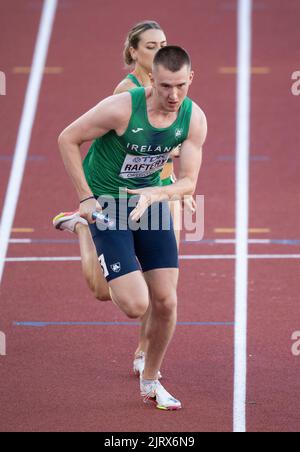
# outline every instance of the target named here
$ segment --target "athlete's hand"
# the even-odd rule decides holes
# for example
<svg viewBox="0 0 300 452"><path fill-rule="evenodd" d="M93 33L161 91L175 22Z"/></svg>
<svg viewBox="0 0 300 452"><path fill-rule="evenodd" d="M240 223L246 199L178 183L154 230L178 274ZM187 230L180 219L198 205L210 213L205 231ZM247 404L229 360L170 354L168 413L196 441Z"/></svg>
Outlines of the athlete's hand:
<svg viewBox="0 0 300 452"><path fill-rule="evenodd" d="M185 208L193 214L197 211L196 210L197 205L195 200L193 196L185 196L183 202L183 207Z"/></svg>
<svg viewBox="0 0 300 452"><path fill-rule="evenodd" d="M159 187L152 187L143 189L133 190L127 189L127 192L132 195L136 195L140 196L139 200L135 209L131 212L130 217L132 221L138 221L142 217L145 212L153 203L161 201L161 191Z"/></svg>
<svg viewBox="0 0 300 452"><path fill-rule="evenodd" d="M92 218L92 214L96 211L102 211L102 209L100 205L97 201L96 199L91 199L80 204L80 211L79 209L80 216L88 221L88 223L93 224L97 221Z"/></svg>

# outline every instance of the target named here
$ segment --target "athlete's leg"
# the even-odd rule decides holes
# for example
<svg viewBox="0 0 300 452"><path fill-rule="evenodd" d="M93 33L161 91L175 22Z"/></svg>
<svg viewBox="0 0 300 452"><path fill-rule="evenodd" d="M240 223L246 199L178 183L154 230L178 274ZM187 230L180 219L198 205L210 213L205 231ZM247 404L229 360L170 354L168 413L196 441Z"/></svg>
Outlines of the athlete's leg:
<svg viewBox="0 0 300 452"><path fill-rule="evenodd" d="M143 378L146 380L152 380L157 379L158 372L161 367L164 357L175 330L177 318L177 299L178 269L173 268L169 269L159 269L150 271L143 274L148 285L151 303L151 309L149 318L147 322L146 332L148 341L148 345L145 368Z"/></svg>
<svg viewBox="0 0 300 452"><path fill-rule="evenodd" d="M146 362L150 362L150 368L145 371L153 376L146 375L146 379L150 379L156 378L168 344L173 334L176 321L176 315L177 297L176 293L178 278L178 251L169 208L167 203L158 203L151 206L147 213L148 217L144 217L142 226L148 226L137 231L134 235L136 253L144 273L144 276L148 285L151 305L151 310L144 326L145 336L146 342L148 343L147 348ZM157 344L154 343L158 337Z"/></svg>
<svg viewBox="0 0 300 452"><path fill-rule="evenodd" d="M112 300L129 318L136 319L144 316L149 306L149 291L145 280L141 271L136 271L120 277L109 282L109 284Z"/></svg>
<svg viewBox="0 0 300 452"><path fill-rule="evenodd" d="M75 231L79 238L83 273L86 280L95 297L101 301L113 300L128 317L136 318L135 313L138 309L136 300L137 292L137 282L132 296L131 294L131 290L127 290L127 284L130 286L129 282L125 281L122 281L116 284L117 279L109 285L108 284L103 274L98 258L93 240L90 231L88 227L78 223L76 226ZM148 341L146 334L146 326L149 315L150 305L149 308L145 314L141 318L141 324L139 336L139 344L135 356L139 355L141 352L146 353L147 349ZM140 289L143 293L146 286L144 279L140 281L140 274L137 278L141 286ZM123 284L126 285L124 288L126 295L126 300L123 293L120 297L119 290L122 292ZM127 279L130 281L131 277Z"/></svg>
<svg viewBox="0 0 300 452"><path fill-rule="evenodd" d="M139 332L139 339L138 346L135 353L135 358L139 356L142 352L142 354L147 352L148 344L148 340L146 332L147 324L149 318L151 313L151 302L146 313L141 319L141 324Z"/></svg>
<svg viewBox="0 0 300 452"><path fill-rule="evenodd" d="M161 256L165 253L174 253L174 249L172 238L172 234L164 233L164 237L159 241L160 247L157 247L157 236L155 231L149 231L148 234L140 233L136 236L136 243L137 249L142 249L142 255L138 257L141 259L142 265L145 261L145 256L147 261L147 257L152 256L153 252L157 255ZM139 341L135 356L138 356L141 352L146 353L148 346L147 327L150 317L151 303L149 309L143 320L140 331ZM173 220L174 229L177 228L177 234L174 230L177 246L179 249L181 222L181 202L179 201L169 202L169 207L171 211ZM169 185L173 183L171 178L164 181L164 184ZM170 215L166 211L164 215ZM147 263L145 267L150 267ZM153 256L155 260L158 257Z"/></svg>
<svg viewBox="0 0 300 452"><path fill-rule="evenodd" d="M62 231L66 231L77 234L79 239L82 265L83 274L91 290L97 299L101 301L106 301L111 299L108 285L101 269L98 259L94 243L86 220L80 217L79 212L75 211L76 212L62 213L56 216L53 220L53 224L55 228Z"/></svg>
<svg viewBox="0 0 300 452"><path fill-rule="evenodd" d="M182 225L181 224L181 218L182 212L181 201L173 201L169 203L169 204L174 226L174 230L178 251L180 246L181 230ZM145 316L141 320L141 325L140 329L138 345L135 354L135 358L142 353L146 353L148 346L148 340L146 332L147 328L147 324L149 320L150 316L151 304Z"/></svg>
<svg viewBox="0 0 300 452"><path fill-rule="evenodd" d="M88 226L90 231L96 253L94 261L96 267L96 259L100 268L102 266L103 275L108 283L111 299L129 318L139 318L144 316L149 306L149 292L138 262L135 251L133 233L131 230L118 228L101 230L95 223ZM86 241L83 246L86 246Z"/></svg>
<svg viewBox="0 0 300 452"><path fill-rule="evenodd" d="M173 221L174 230L177 246L178 250L180 245L181 221L182 209L180 201L171 201L169 205ZM138 346L135 355L135 357L142 353L146 353L148 346L147 327L150 317L151 303L148 310L148 311L144 317L143 317L141 326L140 331ZM170 177L164 181L164 184L169 185L173 184L173 179ZM155 236L152 237L155 239Z"/></svg>
<svg viewBox="0 0 300 452"><path fill-rule="evenodd" d="M88 285L96 298L101 301L107 301L112 299L110 294L109 287L101 269L98 258L96 250L90 231L89 227L79 223L75 226L75 232L78 236L79 240L81 257L82 267L83 274L86 280Z"/></svg>

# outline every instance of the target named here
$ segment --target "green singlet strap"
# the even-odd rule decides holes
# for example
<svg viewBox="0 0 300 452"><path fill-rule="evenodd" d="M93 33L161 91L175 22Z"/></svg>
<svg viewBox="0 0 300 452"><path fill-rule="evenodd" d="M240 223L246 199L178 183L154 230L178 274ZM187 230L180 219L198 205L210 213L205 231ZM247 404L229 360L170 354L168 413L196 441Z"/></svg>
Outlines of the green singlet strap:
<svg viewBox="0 0 300 452"><path fill-rule="evenodd" d="M133 74L129 74L126 78L130 80L138 87L142 87L141 83L138 81L137 77Z"/></svg>

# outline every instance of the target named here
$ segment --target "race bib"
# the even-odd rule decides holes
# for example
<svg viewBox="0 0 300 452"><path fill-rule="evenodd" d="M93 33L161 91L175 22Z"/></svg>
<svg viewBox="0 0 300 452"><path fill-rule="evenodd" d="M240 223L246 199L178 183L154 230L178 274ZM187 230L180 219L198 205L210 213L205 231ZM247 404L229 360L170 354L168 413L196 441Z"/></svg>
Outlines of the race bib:
<svg viewBox="0 0 300 452"><path fill-rule="evenodd" d="M169 158L169 153L153 156L148 155L144 156L130 155L128 154L125 159L119 175L120 177L125 179L136 178L144 178L149 176L153 174L158 171L162 170Z"/></svg>

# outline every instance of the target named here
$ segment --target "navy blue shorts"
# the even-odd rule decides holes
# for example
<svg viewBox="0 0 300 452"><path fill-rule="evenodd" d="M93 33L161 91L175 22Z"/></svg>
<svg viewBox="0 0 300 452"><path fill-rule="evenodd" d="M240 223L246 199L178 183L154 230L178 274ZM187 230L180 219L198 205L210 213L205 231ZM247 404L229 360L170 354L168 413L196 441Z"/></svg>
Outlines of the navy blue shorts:
<svg viewBox="0 0 300 452"><path fill-rule="evenodd" d="M90 225L90 229L97 253L104 275L108 282L125 275L139 270L145 272L157 269L172 268L178 268L178 252L171 214L167 202L154 204L146 211L139 223L134 223L128 218L134 207L129 207L126 200L117 200L116 209L107 208L107 203L103 200L98 199L104 210L116 223L114 228L103 228L103 225L95 224ZM122 202L122 209L119 208Z"/></svg>

